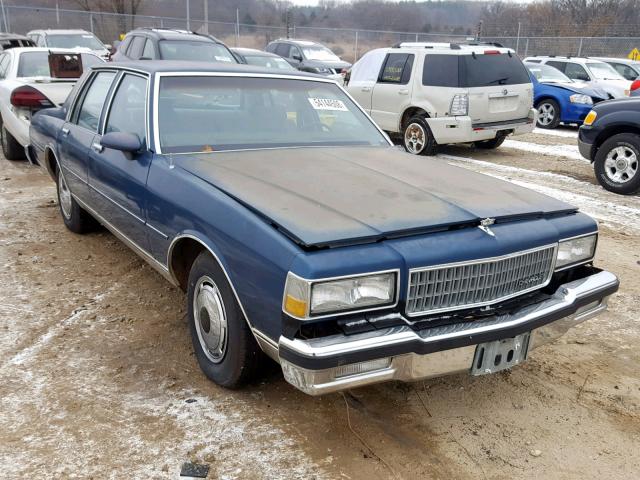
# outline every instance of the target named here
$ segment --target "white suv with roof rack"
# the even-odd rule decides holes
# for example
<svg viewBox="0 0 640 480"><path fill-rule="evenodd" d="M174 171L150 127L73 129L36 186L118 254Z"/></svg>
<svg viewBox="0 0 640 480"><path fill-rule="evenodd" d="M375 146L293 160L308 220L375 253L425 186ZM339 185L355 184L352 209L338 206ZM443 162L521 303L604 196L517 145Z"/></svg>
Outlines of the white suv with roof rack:
<svg viewBox="0 0 640 480"><path fill-rule="evenodd" d="M352 68L346 89L385 131L393 135L401 135L405 148L409 153L430 155L435 153L437 145L457 143L472 143L481 148L498 148L508 135L529 133L534 129L536 114L533 104L533 87L526 69L513 50L489 44L403 43L396 47L372 50L363 56Z"/></svg>
<svg viewBox="0 0 640 480"><path fill-rule="evenodd" d="M532 63L536 63L549 65L559 70L571 79L587 83L590 87L602 90L608 94L610 99L630 96L631 81L627 80L610 65L602 61L586 57L554 56L533 56L525 58L525 62Z"/></svg>

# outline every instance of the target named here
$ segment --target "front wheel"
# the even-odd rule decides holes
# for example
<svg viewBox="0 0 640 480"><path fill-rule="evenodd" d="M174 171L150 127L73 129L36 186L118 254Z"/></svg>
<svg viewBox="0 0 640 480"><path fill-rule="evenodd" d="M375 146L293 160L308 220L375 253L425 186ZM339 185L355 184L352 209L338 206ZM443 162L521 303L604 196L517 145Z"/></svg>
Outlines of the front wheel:
<svg viewBox="0 0 640 480"><path fill-rule="evenodd" d="M640 175L638 171L640 158L640 136L632 133L623 133L611 137L600 146L595 157L594 166L596 177L601 186L612 192L625 195L631 195L640 191Z"/></svg>
<svg viewBox="0 0 640 480"><path fill-rule="evenodd" d="M409 153L416 155L434 155L436 152L437 144L429 127L425 119L420 116L414 116L406 123L403 135L403 143L405 150Z"/></svg>
<svg viewBox="0 0 640 480"><path fill-rule="evenodd" d="M499 136L495 138L488 140L474 142L474 146L481 149L496 149L502 145L506 138L505 136Z"/></svg>
<svg viewBox="0 0 640 480"><path fill-rule="evenodd" d="M560 106L555 100L549 99L545 99L540 102L537 107L538 113L537 126L546 129L552 129L557 127L560 122Z"/></svg>
<svg viewBox="0 0 640 480"><path fill-rule="evenodd" d="M193 347L200 367L208 378L219 385L229 388L237 388L248 382L255 376L262 354L243 315L242 311L224 274L217 262L208 252L203 252L195 260L190 272L187 292L189 321Z"/></svg>

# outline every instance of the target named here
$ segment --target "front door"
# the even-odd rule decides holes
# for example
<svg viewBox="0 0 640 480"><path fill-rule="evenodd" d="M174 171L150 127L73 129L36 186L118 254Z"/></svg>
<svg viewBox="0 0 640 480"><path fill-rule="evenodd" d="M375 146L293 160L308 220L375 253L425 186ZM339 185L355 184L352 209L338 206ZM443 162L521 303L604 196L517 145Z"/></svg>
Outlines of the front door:
<svg viewBox="0 0 640 480"><path fill-rule="evenodd" d="M65 180L71 191L85 203L89 202L88 175L88 166L89 150L99 129L104 100L107 96L116 73L112 71L101 71L87 81L74 106L69 120L63 126L59 134L58 144L61 163Z"/></svg>
<svg viewBox="0 0 640 480"><path fill-rule="evenodd" d="M144 250L148 250L145 204L146 198L146 181L152 155L144 145L139 153L129 153L103 147L100 142L102 135L97 135L92 144L89 153L90 158L89 171L89 184L91 188L92 204L100 215L114 227ZM104 133L119 132L136 134L146 146L146 97L148 80L146 76L126 72L118 81L109 110L106 114Z"/></svg>
<svg viewBox="0 0 640 480"><path fill-rule="evenodd" d="M411 99L411 80L414 61L414 55L403 53L391 53L386 56L385 62L373 90L371 112L372 119L384 130L394 132L399 131L400 115L410 105Z"/></svg>

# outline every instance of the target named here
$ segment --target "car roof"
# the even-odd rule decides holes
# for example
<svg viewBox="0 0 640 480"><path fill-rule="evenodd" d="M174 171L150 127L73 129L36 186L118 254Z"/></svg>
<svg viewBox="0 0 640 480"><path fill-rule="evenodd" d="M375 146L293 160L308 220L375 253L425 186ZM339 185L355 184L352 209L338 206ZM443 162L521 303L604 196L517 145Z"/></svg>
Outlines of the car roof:
<svg viewBox="0 0 640 480"><path fill-rule="evenodd" d="M594 59L607 62L612 61L612 62L616 62L628 65L636 65L640 64L640 61L636 60L632 60L627 58L609 57L592 57L592 59Z"/></svg>
<svg viewBox="0 0 640 480"><path fill-rule="evenodd" d="M100 58L99 56L88 50L80 49L49 48L49 47L17 47L4 51L15 54L39 52L49 52L57 54L61 53L80 54L92 55Z"/></svg>
<svg viewBox="0 0 640 480"><path fill-rule="evenodd" d="M323 45L321 44L313 41L298 39L278 39L271 43L280 42L284 42L302 46Z"/></svg>
<svg viewBox="0 0 640 480"><path fill-rule="evenodd" d="M488 51L494 52L498 52L502 54L515 53L513 49L505 47L501 47L489 44L466 44L446 43L424 42L406 42L396 46L377 49L376 50L390 53L407 52L415 53L461 55L483 54Z"/></svg>
<svg viewBox="0 0 640 480"><path fill-rule="evenodd" d="M580 62L587 63L585 62L602 63L607 63L602 61L595 58L590 57L586 57L558 56L531 56L525 58L525 61L536 59L545 60L552 60L567 61Z"/></svg>
<svg viewBox="0 0 640 480"><path fill-rule="evenodd" d="M175 29L151 28L137 28L127 33L127 37L134 34L144 34L155 37L159 40L183 40L209 42L219 42L213 37L185 30Z"/></svg>
<svg viewBox="0 0 640 480"><path fill-rule="evenodd" d="M260 56L281 58L280 56L273 53L251 48L231 48L232 51L241 55Z"/></svg>
<svg viewBox="0 0 640 480"><path fill-rule="evenodd" d="M134 70L152 75L158 73L192 73L196 75L199 73L229 73L253 75L282 76L303 77L311 80L322 81L326 79L317 75L296 70L278 70L277 73L272 69L242 64L236 64L228 62L204 62L184 61L162 60L141 60L135 61L110 62L103 65L95 66L94 69L113 68Z"/></svg>

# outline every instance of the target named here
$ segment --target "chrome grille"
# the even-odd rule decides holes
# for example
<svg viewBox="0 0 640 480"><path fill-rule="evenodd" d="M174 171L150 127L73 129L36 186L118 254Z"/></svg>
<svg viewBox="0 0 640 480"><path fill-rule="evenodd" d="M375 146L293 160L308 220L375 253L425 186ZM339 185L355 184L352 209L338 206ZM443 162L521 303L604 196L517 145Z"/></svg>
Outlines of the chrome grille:
<svg viewBox="0 0 640 480"><path fill-rule="evenodd" d="M498 302L545 286L550 280L555 262L556 246L549 246L517 253L503 257L411 270L410 275L406 309L407 315L414 315L483 306Z"/></svg>

